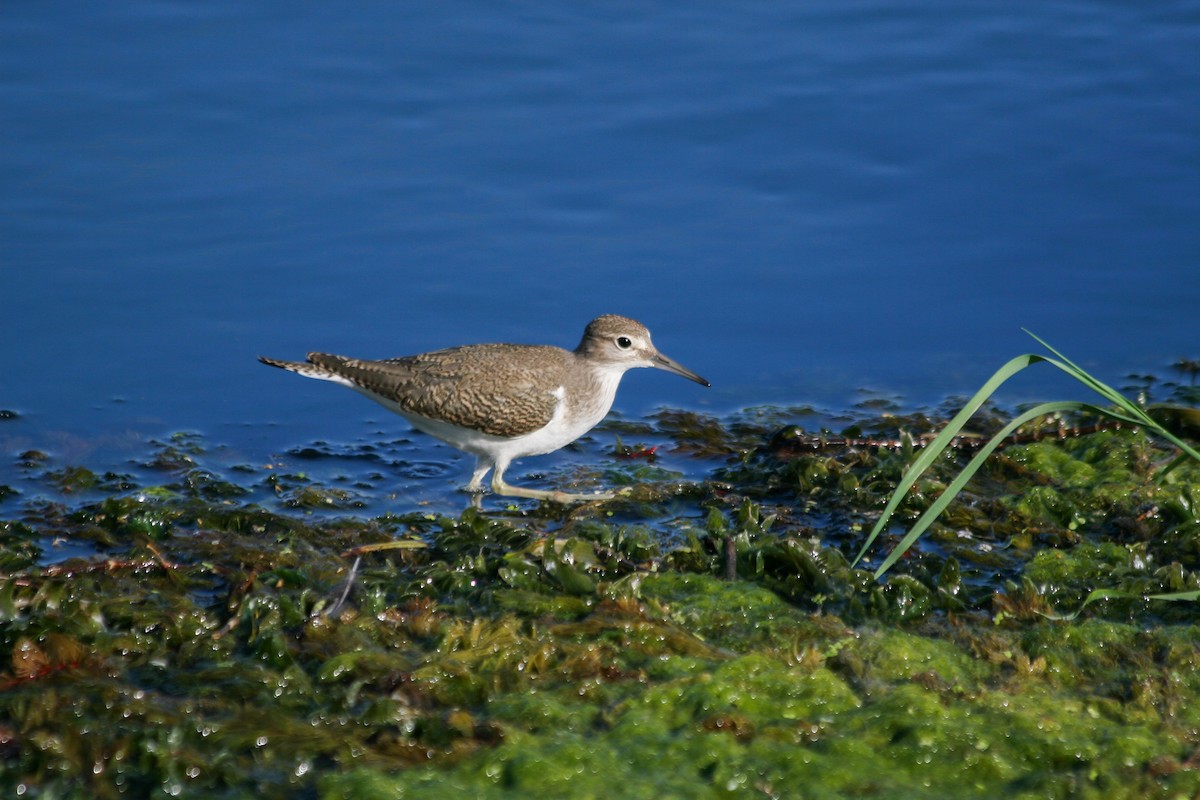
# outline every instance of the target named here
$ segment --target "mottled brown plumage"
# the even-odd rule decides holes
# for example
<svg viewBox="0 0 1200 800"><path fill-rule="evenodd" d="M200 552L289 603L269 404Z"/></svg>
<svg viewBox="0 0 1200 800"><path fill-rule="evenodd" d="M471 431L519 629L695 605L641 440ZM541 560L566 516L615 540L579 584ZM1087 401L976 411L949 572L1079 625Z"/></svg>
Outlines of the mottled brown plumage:
<svg viewBox="0 0 1200 800"><path fill-rule="evenodd" d="M498 493L543 499L572 500L580 497L505 485L502 474L513 458L550 452L576 439L600 421L609 410L622 374L632 367L655 367L676 373L707 386L708 382L655 350L648 331L635 320L607 314L591 321L574 352L551 346L500 344L469 345L387 360L363 360L321 353L309 353L307 363L282 361L260 357L261 362L316 378L348 385L408 419L416 427L478 457L476 469L468 488L479 491L484 474L494 466L492 489Z"/></svg>
<svg viewBox="0 0 1200 800"><path fill-rule="evenodd" d="M559 348L547 346L480 344L379 361L366 361L319 353L307 354L310 363L341 375L367 390L392 400L407 412L500 437L514 437L530 433L549 424L558 402L550 393L537 391L537 387L555 383L575 355Z"/></svg>

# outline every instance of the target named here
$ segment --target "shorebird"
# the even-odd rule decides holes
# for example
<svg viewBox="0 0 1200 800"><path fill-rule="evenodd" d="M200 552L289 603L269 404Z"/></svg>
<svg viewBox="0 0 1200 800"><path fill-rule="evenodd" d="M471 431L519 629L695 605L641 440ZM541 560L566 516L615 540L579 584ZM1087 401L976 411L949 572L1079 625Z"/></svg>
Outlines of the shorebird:
<svg viewBox="0 0 1200 800"><path fill-rule="evenodd" d="M508 344L477 344L382 360L364 360L322 353L308 353L306 363L258 357L263 363L352 388L408 420L414 427L476 457L476 466L466 490L481 493L485 475L492 470L491 489L495 494L559 502L612 499L615 493L574 494L513 486L504 481L503 474L513 459L553 452L582 436L600 422L610 410L621 378L630 368L651 367L669 371L708 387L710 382L657 351L645 326L627 317L604 315L590 321L574 351L551 346Z"/></svg>

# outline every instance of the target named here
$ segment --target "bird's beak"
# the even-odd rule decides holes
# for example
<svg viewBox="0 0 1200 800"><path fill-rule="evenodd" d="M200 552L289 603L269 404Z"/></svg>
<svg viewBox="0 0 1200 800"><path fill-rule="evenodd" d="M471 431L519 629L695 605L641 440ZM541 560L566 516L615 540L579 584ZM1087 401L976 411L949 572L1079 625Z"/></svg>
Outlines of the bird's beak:
<svg viewBox="0 0 1200 800"><path fill-rule="evenodd" d="M656 353L651 359L651 366L685 377L706 387L712 386L707 380L683 366L677 362L660 353Z"/></svg>

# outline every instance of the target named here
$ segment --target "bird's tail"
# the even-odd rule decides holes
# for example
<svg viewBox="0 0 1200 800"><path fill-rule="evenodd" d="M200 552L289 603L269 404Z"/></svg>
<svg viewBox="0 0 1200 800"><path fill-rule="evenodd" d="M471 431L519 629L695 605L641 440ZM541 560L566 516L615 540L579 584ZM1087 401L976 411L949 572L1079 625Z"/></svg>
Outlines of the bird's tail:
<svg viewBox="0 0 1200 800"><path fill-rule="evenodd" d="M298 362L273 359L263 356L258 356L258 360L267 365L291 371L306 377L325 380L339 380L340 376L328 369L312 361L313 357L323 354L309 354L309 362Z"/></svg>

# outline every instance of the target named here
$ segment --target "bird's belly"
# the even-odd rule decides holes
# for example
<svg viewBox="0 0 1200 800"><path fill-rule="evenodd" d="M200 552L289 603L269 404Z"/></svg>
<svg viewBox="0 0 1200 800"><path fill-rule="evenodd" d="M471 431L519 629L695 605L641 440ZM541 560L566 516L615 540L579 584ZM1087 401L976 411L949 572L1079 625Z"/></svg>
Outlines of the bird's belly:
<svg viewBox="0 0 1200 800"><path fill-rule="evenodd" d="M616 386L612 385L588 406L574 409L573 413L567 414L567 404L562 402L562 386L555 392L560 401L550 422L541 428L515 437L501 437L416 414L404 409L396 402L372 392L355 387L358 391L402 417L419 430L461 450L493 460L500 459L505 461L526 456L550 453L572 442L589 431L604 418L610 409Z"/></svg>
<svg viewBox="0 0 1200 800"><path fill-rule="evenodd" d="M570 443L590 430L604 417L608 409L596 409L594 413L572 421L565 420L561 404L558 411L547 425L529 433L514 437L503 437L485 433L412 413L402 408L395 402L371 393L363 392L372 399L405 419L417 429L459 449L477 455L494 458L503 454L511 458L550 453Z"/></svg>

